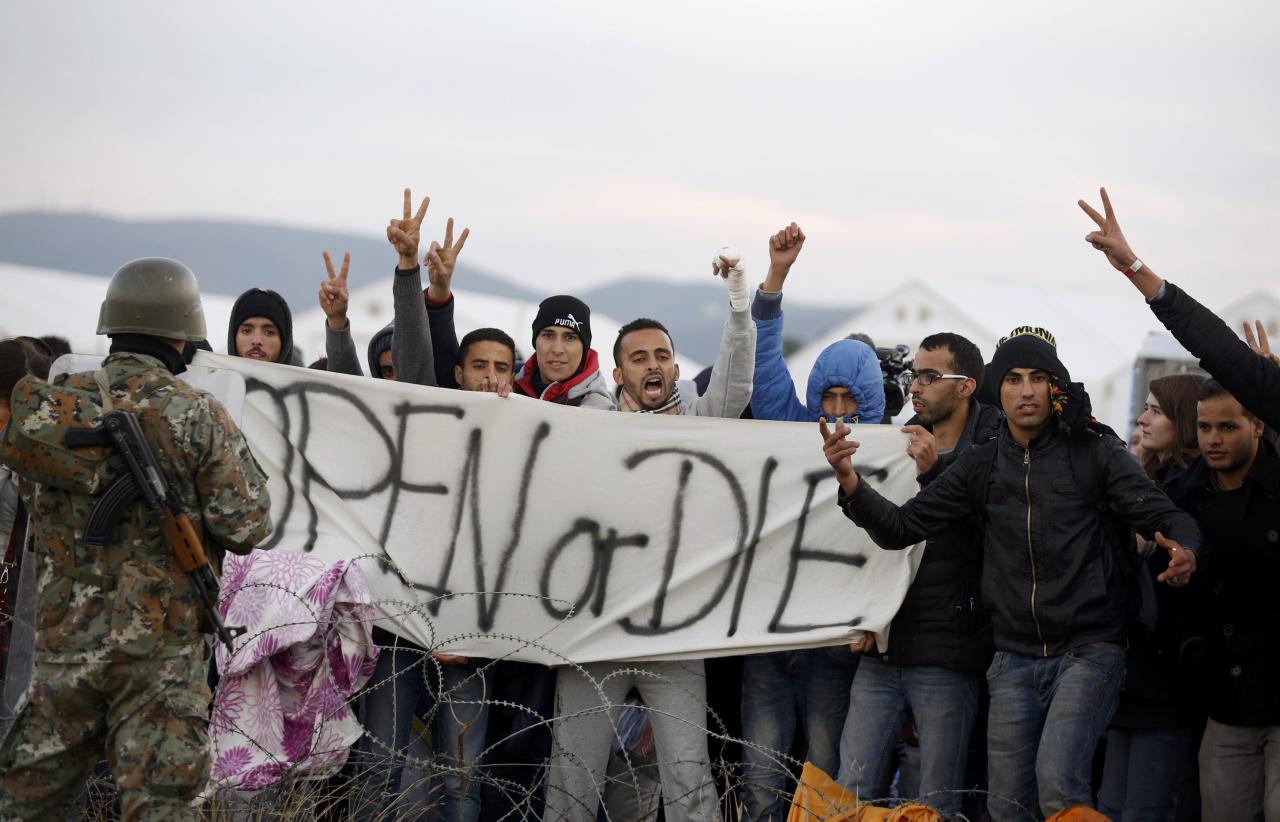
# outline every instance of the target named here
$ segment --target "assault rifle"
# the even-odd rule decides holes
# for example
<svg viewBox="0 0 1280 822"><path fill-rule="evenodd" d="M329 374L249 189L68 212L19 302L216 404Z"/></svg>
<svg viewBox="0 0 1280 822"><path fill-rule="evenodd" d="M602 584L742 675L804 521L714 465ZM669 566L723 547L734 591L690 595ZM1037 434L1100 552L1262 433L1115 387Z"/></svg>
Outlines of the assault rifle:
<svg viewBox="0 0 1280 822"><path fill-rule="evenodd" d="M70 448L94 445L112 447L123 458L128 471L113 482L93 508L82 538L86 546L101 548L126 510L141 497L156 518L161 520L164 539L181 567L193 580L205 611L219 638L231 652L234 638L247 632L244 626L230 627L224 624L217 608L219 580L208 560L199 537L169 484L134 414L123 409L114 409L102 415L100 424L91 428L69 429L63 441Z"/></svg>

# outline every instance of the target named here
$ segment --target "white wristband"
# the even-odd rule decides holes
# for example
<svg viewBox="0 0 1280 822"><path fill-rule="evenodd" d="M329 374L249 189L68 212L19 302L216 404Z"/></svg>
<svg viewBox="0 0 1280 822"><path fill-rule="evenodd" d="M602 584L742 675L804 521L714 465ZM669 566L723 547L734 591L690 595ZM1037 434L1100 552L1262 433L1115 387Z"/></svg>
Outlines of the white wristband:
<svg viewBox="0 0 1280 822"><path fill-rule="evenodd" d="M1143 262L1139 259L1136 258L1124 272L1128 276L1132 277L1141 270L1144 266Z"/></svg>

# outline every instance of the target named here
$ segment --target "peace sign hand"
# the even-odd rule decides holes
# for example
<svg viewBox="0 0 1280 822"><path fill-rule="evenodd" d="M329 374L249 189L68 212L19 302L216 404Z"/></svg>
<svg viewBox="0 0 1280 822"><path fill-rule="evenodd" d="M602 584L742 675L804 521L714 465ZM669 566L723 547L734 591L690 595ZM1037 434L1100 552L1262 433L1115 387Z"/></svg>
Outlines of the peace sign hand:
<svg viewBox="0 0 1280 822"><path fill-rule="evenodd" d="M403 219L392 219L389 223L387 230L388 241L396 248L400 258L398 266L403 270L411 269L418 265L417 258L421 225L429 206L430 198L425 196L416 214L411 215L411 190L407 187L404 191Z"/></svg>
<svg viewBox="0 0 1280 822"><path fill-rule="evenodd" d="M1245 339L1250 348L1257 354L1275 365L1280 366L1280 355L1272 351L1267 333L1262 322L1258 319L1255 323L1257 331L1256 339L1247 320L1243 325Z"/></svg>
<svg viewBox="0 0 1280 822"><path fill-rule="evenodd" d="M457 259L469 235L469 228L464 228L456 243L453 237L454 221L452 217L447 220L446 232L443 245L432 241L424 261L427 265L429 284L426 294L432 302L437 304L447 302L451 294L451 282Z"/></svg>
<svg viewBox="0 0 1280 822"><path fill-rule="evenodd" d="M1078 200L1078 205L1096 224L1099 230L1090 233L1085 238L1094 248L1103 251L1111 265L1119 271L1125 272L1137 258L1128 243L1121 230L1105 188L1101 188L1100 193L1106 216L1101 215L1083 200Z"/></svg>
<svg viewBox="0 0 1280 822"><path fill-rule="evenodd" d="M335 275L332 261L329 252L325 250L323 256L327 272L327 279L321 283L319 298L320 305L327 318L326 323L330 329L337 331L347 327L347 316L349 300L349 291L347 283L350 259L349 251L345 253L339 274Z"/></svg>

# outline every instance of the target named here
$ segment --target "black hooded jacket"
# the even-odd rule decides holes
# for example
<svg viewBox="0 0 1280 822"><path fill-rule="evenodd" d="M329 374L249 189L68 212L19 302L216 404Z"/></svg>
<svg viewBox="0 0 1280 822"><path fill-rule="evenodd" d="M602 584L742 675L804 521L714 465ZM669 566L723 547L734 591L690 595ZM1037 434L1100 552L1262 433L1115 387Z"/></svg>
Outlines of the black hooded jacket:
<svg viewBox="0 0 1280 822"><path fill-rule="evenodd" d="M1006 424L991 445L968 449L946 471L901 508L884 498L863 478L852 495L837 498L845 513L883 548L900 549L969 522L983 522L982 599L991 612L995 648L1029 657L1050 657L1092 642L1124 643L1127 631L1126 595L1117 550L1133 550L1133 545L1117 546L1097 508L1087 500L1073 477L1070 436L1088 436L1100 490L1111 513L1144 534L1158 530L1204 557L1199 532L1192 518L1175 506L1143 472L1118 438L1072 433L1055 423L1048 426L1025 448L1014 441Z"/></svg>
<svg viewBox="0 0 1280 822"><path fill-rule="evenodd" d="M965 523L928 538L917 573L890 628L886 661L897 666L936 666L967 673L982 674L990 663L992 652L990 617L981 600L982 529ZM995 408L970 400L966 427L954 449L948 454L940 456L934 468L917 478L922 489L934 481L967 450L996 436L1003 420L1001 413ZM922 424L914 417L908 425Z"/></svg>
<svg viewBox="0 0 1280 822"><path fill-rule="evenodd" d="M268 289L253 288L241 294L233 306L229 321L227 351L232 356L236 355L236 340L238 328L248 317L261 316L270 319L277 327L281 340L281 349L276 362L291 365L303 365L300 358L295 354L291 313L287 303L278 293Z"/></svg>

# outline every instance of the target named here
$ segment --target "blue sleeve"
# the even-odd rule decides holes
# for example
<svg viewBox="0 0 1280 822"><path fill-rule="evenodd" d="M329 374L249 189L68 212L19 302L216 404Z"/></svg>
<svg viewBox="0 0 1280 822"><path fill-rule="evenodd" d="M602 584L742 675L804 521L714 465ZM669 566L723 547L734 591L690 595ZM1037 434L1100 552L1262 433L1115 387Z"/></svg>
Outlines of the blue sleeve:
<svg viewBox="0 0 1280 822"><path fill-rule="evenodd" d="M752 315L757 331L751 407L755 419L782 421L812 421L813 417L797 396L795 387L783 357L781 295L767 295L758 291L752 306Z"/></svg>

